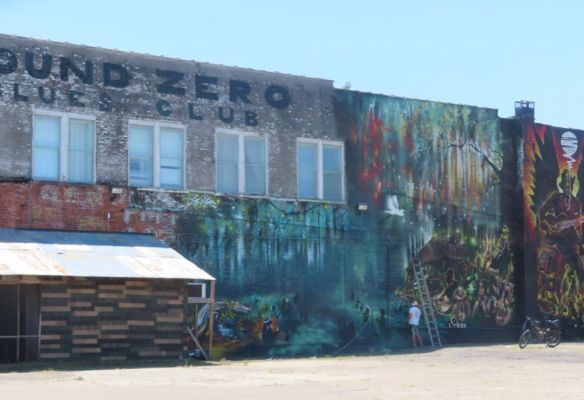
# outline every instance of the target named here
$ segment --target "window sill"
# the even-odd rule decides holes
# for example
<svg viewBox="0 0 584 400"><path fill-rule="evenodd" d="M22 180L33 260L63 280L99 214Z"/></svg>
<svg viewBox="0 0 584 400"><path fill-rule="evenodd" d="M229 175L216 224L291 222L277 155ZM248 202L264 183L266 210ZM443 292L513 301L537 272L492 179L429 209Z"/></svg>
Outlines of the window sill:
<svg viewBox="0 0 584 400"><path fill-rule="evenodd" d="M147 187L127 186L132 190L144 191L153 192L176 193L185 194L189 192L189 190L182 188L183 189L175 188L163 188Z"/></svg>
<svg viewBox="0 0 584 400"><path fill-rule="evenodd" d="M98 185L98 183L94 182L76 182L61 180L51 180L45 179L31 178L31 181L36 183L45 184L61 184L77 186L89 186Z"/></svg>
<svg viewBox="0 0 584 400"><path fill-rule="evenodd" d="M347 206L347 202L343 200L335 201L320 199L289 198L279 197L275 197L268 195L257 195L234 193L216 192L195 190L183 189L171 189L147 187L135 187L129 186L130 190L135 190L147 192L160 193L173 193L182 194L197 193L220 197L230 198L243 200L247 199L264 200L285 201L313 203L344 206Z"/></svg>
<svg viewBox="0 0 584 400"><path fill-rule="evenodd" d="M347 205L347 202L343 200L338 200L336 201L332 200L316 199L296 198L295 201L299 202L320 203L324 204L341 205Z"/></svg>
<svg viewBox="0 0 584 400"><path fill-rule="evenodd" d="M214 195L219 196L226 197L230 197L242 199L246 198L257 199L274 199L268 195L257 195L249 194L237 193L233 193L215 192Z"/></svg>

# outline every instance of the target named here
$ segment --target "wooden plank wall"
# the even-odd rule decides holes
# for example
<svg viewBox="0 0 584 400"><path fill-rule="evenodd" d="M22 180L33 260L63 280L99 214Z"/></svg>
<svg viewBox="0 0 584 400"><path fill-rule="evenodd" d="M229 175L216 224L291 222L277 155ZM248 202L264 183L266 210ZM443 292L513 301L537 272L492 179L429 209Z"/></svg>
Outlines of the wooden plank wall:
<svg viewBox="0 0 584 400"><path fill-rule="evenodd" d="M166 358L181 358L186 352L186 303L185 282L181 281L65 278L66 279L42 280L40 285L41 301L41 332L40 359L90 359L108 361Z"/></svg>

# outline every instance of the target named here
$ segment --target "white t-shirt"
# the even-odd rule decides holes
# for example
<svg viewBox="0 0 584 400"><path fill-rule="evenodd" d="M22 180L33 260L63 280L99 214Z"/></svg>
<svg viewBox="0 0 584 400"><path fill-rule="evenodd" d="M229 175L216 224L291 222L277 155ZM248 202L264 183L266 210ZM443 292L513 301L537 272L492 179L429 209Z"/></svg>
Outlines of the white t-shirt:
<svg viewBox="0 0 584 400"><path fill-rule="evenodd" d="M417 307L416 306L412 306L409 310L410 317L409 324L412 325L418 326L421 314L421 310Z"/></svg>

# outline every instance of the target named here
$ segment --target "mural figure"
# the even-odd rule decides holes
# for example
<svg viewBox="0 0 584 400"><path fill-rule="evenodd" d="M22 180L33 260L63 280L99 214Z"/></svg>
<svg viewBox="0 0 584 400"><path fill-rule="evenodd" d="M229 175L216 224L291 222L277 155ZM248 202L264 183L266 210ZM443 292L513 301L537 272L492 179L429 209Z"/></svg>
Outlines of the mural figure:
<svg viewBox="0 0 584 400"><path fill-rule="evenodd" d="M562 172L558 191L551 194L541 207L538 214L540 222L539 227L540 246L538 257L538 268L542 276L554 275L552 279L547 282L555 292L559 289L561 283L562 267L567 263L575 268L580 284L584 284L584 271L580 254L579 243L581 234L580 227L584 220L581 214L582 206L577 198L573 194L573 190L575 178L571 176L567 169ZM544 288L549 286L545 283Z"/></svg>
<svg viewBox="0 0 584 400"><path fill-rule="evenodd" d="M561 317L574 320L581 320L584 309L584 274L583 249L584 241L582 227L584 220L582 216L584 170L582 162L584 133L577 131L569 131L541 124L530 124L525 127L524 136L524 207L526 239L526 265L536 267L537 277L537 302L541 312L550 316Z"/></svg>
<svg viewBox="0 0 584 400"><path fill-rule="evenodd" d="M578 279L577 285L580 289L584 283L584 268L581 251L581 226L584 220L581 215L582 207L581 203L573 194L575 178L570 175L568 170L564 170L561 175L558 191L553 192L542 205L538 213L539 221L539 247L537 257L537 264L539 276L538 288L541 295L541 306L546 311L551 311L550 305L546 304L553 299L561 297L563 280L567 267L571 268L576 274Z"/></svg>

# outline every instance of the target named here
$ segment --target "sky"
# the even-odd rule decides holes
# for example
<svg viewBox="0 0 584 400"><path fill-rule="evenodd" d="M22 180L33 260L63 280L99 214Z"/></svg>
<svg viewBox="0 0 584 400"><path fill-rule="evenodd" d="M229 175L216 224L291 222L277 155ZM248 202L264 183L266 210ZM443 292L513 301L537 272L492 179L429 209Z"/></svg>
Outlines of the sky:
<svg viewBox="0 0 584 400"><path fill-rule="evenodd" d="M535 121L567 128L584 128L584 0L570 0L433 0L167 0L162 1L104 0L87 2L67 0L0 0L0 33L172 57L333 80L336 88L349 84L353 90L422 99L497 108L501 117L513 116L515 100L535 101Z"/></svg>

